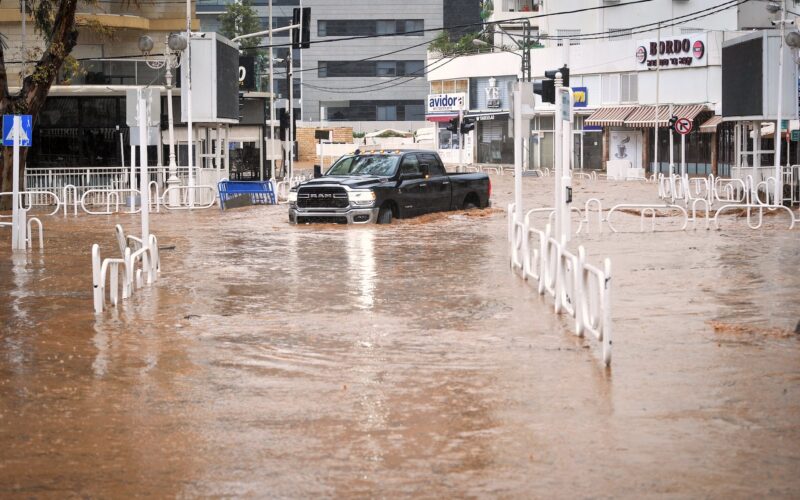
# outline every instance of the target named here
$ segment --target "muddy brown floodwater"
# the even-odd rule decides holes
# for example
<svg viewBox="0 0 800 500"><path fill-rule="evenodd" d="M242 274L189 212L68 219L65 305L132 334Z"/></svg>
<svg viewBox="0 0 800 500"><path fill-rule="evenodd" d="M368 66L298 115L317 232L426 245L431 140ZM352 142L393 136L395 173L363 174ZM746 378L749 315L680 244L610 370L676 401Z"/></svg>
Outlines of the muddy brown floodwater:
<svg viewBox="0 0 800 500"><path fill-rule="evenodd" d="M445 214L380 227L288 226L285 206L154 214L151 224L162 245L163 272L158 283L97 317L92 311L90 245L99 242L105 256L114 255L113 224L120 223L133 233L139 221L129 216L45 217L46 250L11 255L7 229L0 242L0 497L54 497L472 497L563 498L586 497L747 498L800 496L800 341L794 331L800 317L800 230L786 231L784 216L767 217L765 230L750 231L741 219L725 218L722 231L591 234L577 238L594 262L607 255L613 262L614 362L604 370L597 342L575 338L569 318L553 315L551 299L542 298L508 269L505 206L511 200L512 176L494 176L494 210ZM597 196L607 200L656 202L654 185L595 182L576 185L576 203ZM525 179L526 207L550 204L552 179ZM618 228L638 229L638 216L617 214ZM656 223L668 229L673 220L660 217Z"/></svg>

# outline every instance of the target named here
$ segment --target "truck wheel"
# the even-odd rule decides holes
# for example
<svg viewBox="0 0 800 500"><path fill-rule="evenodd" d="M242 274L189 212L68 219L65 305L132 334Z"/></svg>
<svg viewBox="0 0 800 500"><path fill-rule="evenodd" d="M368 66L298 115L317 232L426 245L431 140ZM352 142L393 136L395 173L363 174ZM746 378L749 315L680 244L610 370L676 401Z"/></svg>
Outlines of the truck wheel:
<svg viewBox="0 0 800 500"><path fill-rule="evenodd" d="M470 202L468 202L464 204L464 210L469 210L476 209L477 207L474 203Z"/></svg>
<svg viewBox="0 0 800 500"><path fill-rule="evenodd" d="M384 207L380 209L377 222L379 224L391 224L393 215L391 207Z"/></svg>

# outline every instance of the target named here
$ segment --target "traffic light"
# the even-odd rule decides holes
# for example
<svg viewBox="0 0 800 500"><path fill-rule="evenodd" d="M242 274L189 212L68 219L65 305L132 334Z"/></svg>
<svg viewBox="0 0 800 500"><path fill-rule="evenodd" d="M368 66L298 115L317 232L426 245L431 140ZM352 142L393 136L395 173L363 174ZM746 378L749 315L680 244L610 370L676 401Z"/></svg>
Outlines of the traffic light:
<svg viewBox="0 0 800 500"><path fill-rule="evenodd" d="M545 71L545 77L549 79L555 80L556 76L556 73L560 72L562 75L562 87L569 87L569 68L565 65L560 68L555 70Z"/></svg>
<svg viewBox="0 0 800 500"><path fill-rule="evenodd" d="M542 99L542 102L547 102L555 105L555 80L556 74L560 72L562 75L562 87L569 87L569 69L565 64L563 67L558 69L545 71L545 80L538 81L534 82L534 93L540 95Z"/></svg>
<svg viewBox="0 0 800 500"><path fill-rule="evenodd" d="M543 102L554 104L555 102L555 89L554 80L543 80L539 81L535 81L533 85L534 93L540 95Z"/></svg>
<svg viewBox="0 0 800 500"><path fill-rule="evenodd" d="M293 19L292 24L295 25L300 24L300 28L295 28L291 30L292 44L292 48L299 49L310 48L310 21L311 11L310 7L306 7L302 8L293 8Z"/></svg>
<svg viewBox="0 0 800 500"><path fill-rule="evenodd" d="M286 141L288 133L289 125L289 114L285 108L278 109L279 131L279 137L280 141Z"/></svg>
<svg viewBox="0 0 800 500"><path fill-rule="evenodd" d="M675 125L678 120L678 117L674 115L669 119L668 126L671 131L675 131Z"/></svg>
<svg viewBox="0 0 800 500"><path fill-rule="evenodd" d="M454 134L458 134L459 132L459 119L458 117L454 117L449 121L449 125L445 128Z"/></svg>
<svg viewBox="0 0 800 500"><path fill-rule="evenodd" d="M462 135L464 135L468 133L474 129L475 127L475 120L470 118L464 118L461 124L460 129Z"/></svg>

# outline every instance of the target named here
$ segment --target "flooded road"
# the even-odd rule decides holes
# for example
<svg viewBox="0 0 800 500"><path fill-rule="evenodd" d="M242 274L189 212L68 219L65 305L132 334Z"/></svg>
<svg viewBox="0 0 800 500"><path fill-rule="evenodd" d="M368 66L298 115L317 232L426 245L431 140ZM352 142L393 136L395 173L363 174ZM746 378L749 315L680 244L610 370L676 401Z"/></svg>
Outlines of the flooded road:
<svg viewBox="0 0 800 500"><path fill-rule="evenodd" d="M593 234L578 237L594 263L609 255L613 263L614 363L603 369L597 342L575 338L570 319L552 314L553 305L508 270L505 207L511 199L512 176L494 176L494 210L439 215L371 227L288 226L285 206L152 215L151 227L163 247L161 279L122 304L96 317L92 311L90 245L97 241L105 257L114 254L113 224L120 223L135 234L139 220L126 215L44 218L46 250L12 255L5 230L0 245L0 497L240 497L629 497L798 497L800 493L800 337L793 332L800 316L800 231L788 232L777 216L767 221L768 230L749 231L743 221L726 221L722 231ZM596 196L619 201L656 202L654 185L592 183L576 185L577 203ZM525 179L526 208L552 203L552 179ZM639 218L620 214L617 227L638 229Z"/></svg>

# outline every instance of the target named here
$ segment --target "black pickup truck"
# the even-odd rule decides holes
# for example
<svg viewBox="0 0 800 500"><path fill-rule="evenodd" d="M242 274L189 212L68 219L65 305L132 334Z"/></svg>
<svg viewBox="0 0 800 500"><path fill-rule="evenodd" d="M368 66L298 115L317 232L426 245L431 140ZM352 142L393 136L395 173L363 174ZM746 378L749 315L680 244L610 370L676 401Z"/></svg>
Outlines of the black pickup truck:
<svg viewBox="0 0 800 500"><path fill-rule="evenodd" d="M289 221L293 223L312 223L323 222L346 223L371 223L388 224L395 218L406 218L433 212L474 208L484 208L490 205L491 183L486 173L447 173L438 155L431 151L358 152L340 157L323 176L304 182L292 189L289 195Z"/></svg>

